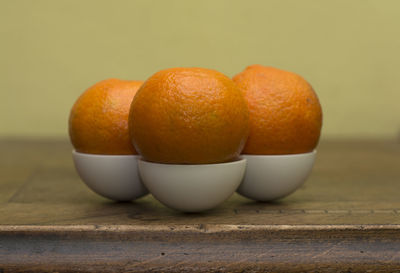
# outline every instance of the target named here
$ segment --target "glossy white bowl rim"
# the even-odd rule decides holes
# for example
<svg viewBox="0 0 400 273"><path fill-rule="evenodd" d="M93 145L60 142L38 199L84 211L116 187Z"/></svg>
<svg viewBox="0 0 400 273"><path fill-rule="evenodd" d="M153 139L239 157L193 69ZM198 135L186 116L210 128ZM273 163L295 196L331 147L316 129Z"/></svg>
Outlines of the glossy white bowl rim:
<svg viewBox="0 0 400 273"><path fill-rule="evenodd" d="M257 157L262 158L260 157L268 158L268 157L272 158L276 158L281 157L279 158L288 157L299 157L314 154L318 153L317 152L317 150L315 148L313 151L305 153L289 154L284 154L270 155L246 154L241 154L241 157L252 157L256 158Z"/></svg>
<svg viewBox="0 0 400 273"><path fill-rule="evenodd" d="M202 164L184 164L166 163L159 163L145 160L143 157L137 159L147 164L150 164L162 166L172 166L170 167L176 166L183 167L204 166L202 167L212 166L219 165L217 166L226 165L232 165L237 164L241 162L246 161L246 159L240 156L239 158L233 161L217 163L213 163L209 164L210 163Z"/></svg>
<svg viewBox="0 0 400 273"><path fill-rule="evenodd" d="M80 156L91 157L113 157L118 158L118 157L122 158L133 157L141 157L141 156L136 154L126 155L116 155L98 154L94 154L78 152L74 149L73 151L72 149L72 153Z"/></svg>

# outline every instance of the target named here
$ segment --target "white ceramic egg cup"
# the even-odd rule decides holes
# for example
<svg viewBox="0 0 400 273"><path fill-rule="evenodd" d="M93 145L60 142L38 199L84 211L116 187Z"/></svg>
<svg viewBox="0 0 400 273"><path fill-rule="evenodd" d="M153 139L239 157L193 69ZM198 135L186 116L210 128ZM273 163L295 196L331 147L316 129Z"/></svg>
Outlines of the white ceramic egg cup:
<svg viewBox="0 0 400 273"><path fill-rule="evenodd" d="M309 153L282 155L242 155L243 158L247 159L247 169L243 180L237 191L241 195L248 198L259 201L271 201L282 198L290 194L300 187L305 181L311 172L316 156L316 150Z"/></svg>
<svg viewBox="0 0 400 273"><path fill-rule="evenodd" d="M213 164L184 165L172 164L162 164L149 162L139 159L138 164L139 172L145 185L157 200L170 208L185 212L198 212L208 210L217 206L227 199L235 192L244 176L246 165L246 159L241 159L233 162Z"/></svg>
<svg viewBox="0 0 400 273"><path fill-rule="evenodd" d="M138 173L137 162L140 156L134 155L103 155L80 153L74 150L72 153L75 167L80 177L89 188L101 196L117 201L131 201L146 195L148 191L143 184Z"/></svg>

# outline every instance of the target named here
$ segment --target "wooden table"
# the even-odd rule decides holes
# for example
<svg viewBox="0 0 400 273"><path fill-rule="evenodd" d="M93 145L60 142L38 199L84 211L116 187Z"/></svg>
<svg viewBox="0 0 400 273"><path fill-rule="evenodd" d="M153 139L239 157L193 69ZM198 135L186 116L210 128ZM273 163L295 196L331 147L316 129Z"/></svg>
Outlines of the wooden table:
<svg viewBox="0 0 400 273"><path fill-rule="evenodd" d="M122 271L143 272L197 272L201 271L212 272L367 272L400 271L400 144L386 141L323 141L319 146L317 159L312 175L301 189L281 201L272 203L257 203L236 195L214 210L198 214L183 214L166 208L149 196L130 203L114 203L94 194L81 182L74 169L71 157L71 148L67 141L1 140L0 148L0 272L22 271L83 272L118 272Z"/></svg>

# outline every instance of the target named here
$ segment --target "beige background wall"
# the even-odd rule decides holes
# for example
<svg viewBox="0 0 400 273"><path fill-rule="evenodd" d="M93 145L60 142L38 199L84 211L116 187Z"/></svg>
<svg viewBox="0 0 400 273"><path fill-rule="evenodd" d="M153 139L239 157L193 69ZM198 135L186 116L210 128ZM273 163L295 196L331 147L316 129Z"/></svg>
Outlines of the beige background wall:
<svg viewBox="0 0 400 273"><path fill-rule="evenodd" d="M198 1L146 0L115 1L97 0L0 0L0 137L21 136L32 137L66 137L69 110L79 94L95 82L110 77L129 79L145 79L159 69L177 66L196 66L213 68L231 76L250 64L257 63L274 66L299 73L309 80L319 95L324 111L323 137L341 137L396 138L400 130L400 0L249 0L245 1L217 0Z"/></svg>

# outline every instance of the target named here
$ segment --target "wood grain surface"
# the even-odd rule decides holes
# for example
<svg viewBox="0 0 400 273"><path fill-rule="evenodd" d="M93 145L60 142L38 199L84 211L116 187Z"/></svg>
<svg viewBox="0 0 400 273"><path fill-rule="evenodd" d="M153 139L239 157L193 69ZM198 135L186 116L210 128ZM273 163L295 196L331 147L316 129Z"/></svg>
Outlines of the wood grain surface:
<svg viewBox="0 0 400 273"><path fill-rule="evenodd" d="M198 214L181 213L168 209L149 196L140 199L134 202L116 203L96 195L81 182L74 169L71 157L71 147L67 141L49 140L26 140L2 139L0 145L0 272L100 272L258 272L400 272L400 144L388 141L324 141L318 148L317 160L312 174L302 188L288 197L273 203L254 202L236 194L216 209Z"/></svg>

